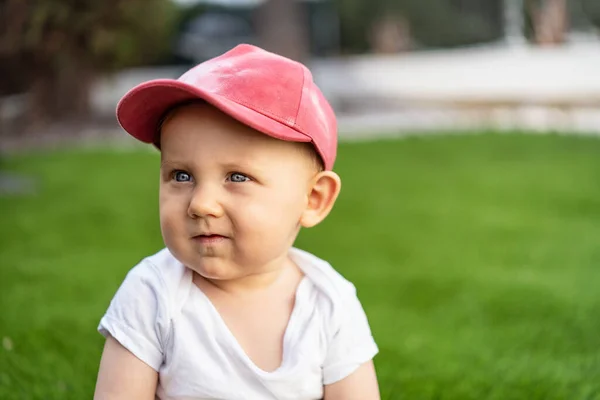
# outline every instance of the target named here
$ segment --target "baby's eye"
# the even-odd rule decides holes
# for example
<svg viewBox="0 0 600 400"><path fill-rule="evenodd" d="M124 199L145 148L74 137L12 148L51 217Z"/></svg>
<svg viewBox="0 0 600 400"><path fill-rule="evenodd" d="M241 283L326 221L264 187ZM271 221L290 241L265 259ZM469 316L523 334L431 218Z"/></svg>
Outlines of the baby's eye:
<svg viewBox="0 0 600 400"><path fill-rule="evenodd" d="M240 183L245 182L250 180L250 178L240 173L232 173L231 175L230 173L229 180L232 182L236 183Z"/></svg>
<svg viewBox="0 0 600 400"><path fill-rule="evenodd" d="M191 175L184 171L174 171L173 176L176 182L187 182L191 180Z"/></svg>

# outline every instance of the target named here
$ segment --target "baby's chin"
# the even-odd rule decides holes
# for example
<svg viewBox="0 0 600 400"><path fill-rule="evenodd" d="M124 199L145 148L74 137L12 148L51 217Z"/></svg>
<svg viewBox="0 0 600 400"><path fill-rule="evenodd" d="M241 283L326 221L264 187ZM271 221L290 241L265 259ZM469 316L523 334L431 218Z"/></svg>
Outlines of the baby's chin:
<svg viewBox="0 0 600 400"><path fill-rule="evenodd" d="M193 252L179 252L169 249L176 259L187 268L191 270L201 277L207 280L233 280L243 278L245 275L243 269L226 257L217 255L210 255Z"/></svg>
<svg viewBox="0 0 600 400"><path fill-rule="evenodd" d="M261 280L261 276L269 275L283 268L288 261L289 249L283 254L278 254L270 257L263 254L258 254L236 251L232 249L230 239L226 239L225 243L218 243L214 246L204 244L200 245L187 243L165 241L170 252L180 263L206 280L223 282L230 281L241 281L248 277L253 280Z"/></svg>
<svg viewBox="0 0 600 400"><path fill-rule="evenodd" d="M270 286L284 268L284 263L275 265L271 264L253 267L252 266L242 265L225 260L213 257L211 258L205 258L200 262L192 263L190 262L182 264L194 272L194 281L198 286L198 280L206 281L225 290L233 289L235 290L251 288L253 290Z"/></svg>
<svg viewBox="0 0 600 400"><path fill-rule="evenodd" d="M236 267L223 262L214 262L217 261L213 259L202 263L201 265L195 264L190 265L188 264L183 264L190 269L203 279L211 281L232 281L242 279L248 275L244 273Z"/></svg>

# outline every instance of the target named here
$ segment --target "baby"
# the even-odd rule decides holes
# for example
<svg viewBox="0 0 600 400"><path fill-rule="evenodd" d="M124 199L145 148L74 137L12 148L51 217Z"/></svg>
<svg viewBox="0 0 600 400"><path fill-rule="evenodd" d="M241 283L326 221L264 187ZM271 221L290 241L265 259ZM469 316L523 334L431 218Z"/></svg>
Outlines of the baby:
<svg viewBox="0 0 600 400"><path fill-rule="evenodd" d="M332 171L336 155L337 133L335 114L313 81L310 71L301 64L250 45L240 45L226 53L192 68L177 80L154 80L138 85L123 97L117 108L118 121L129 134L142 142L154 144L161 152L159 200L160 227L166 248L142 260L128 273L97 328L106 337L94 399L292 399L361 400L380 399L372 358L379 352L354 287L322 259L292 246L301 228L317 226L329 214L341 189L340 177Z"/></svg>

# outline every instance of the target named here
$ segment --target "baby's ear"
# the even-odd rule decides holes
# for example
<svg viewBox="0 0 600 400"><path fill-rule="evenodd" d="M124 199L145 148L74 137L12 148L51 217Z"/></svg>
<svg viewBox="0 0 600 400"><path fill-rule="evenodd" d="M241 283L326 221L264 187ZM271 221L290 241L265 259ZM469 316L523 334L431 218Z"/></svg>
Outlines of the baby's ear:
<svg viewBox="0 0 600 400"><path fill-rule="evenodd" d="M308 228L319 224L330 212L339 194L341 187L341 179L334 171L322 171L315 176L311 187L309 187L307 206L300 219L301 226Z"/></svg>

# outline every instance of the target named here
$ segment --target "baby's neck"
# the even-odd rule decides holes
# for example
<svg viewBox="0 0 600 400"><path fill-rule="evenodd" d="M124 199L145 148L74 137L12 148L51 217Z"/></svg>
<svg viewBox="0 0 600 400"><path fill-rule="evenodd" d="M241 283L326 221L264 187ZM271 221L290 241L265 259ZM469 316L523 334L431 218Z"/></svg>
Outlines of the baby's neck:
<svg viewBox="0 0 600 400"><path fill-rule="evenodd" d="M276 287L280 283L286 282L290 279L295 280L301 279L303 273L295 263L287 256L274 266L263 271L236 279L226 280L218 280L206 278L194 272L194 283L202 289L208 289L212 291L216 291L226 295L237 296L256 295L264 292L268 289Z"/></svg>

